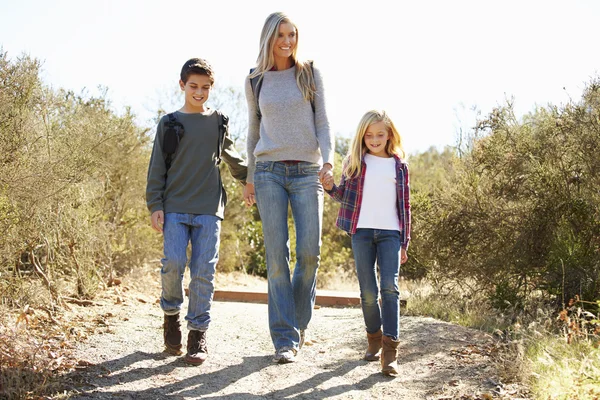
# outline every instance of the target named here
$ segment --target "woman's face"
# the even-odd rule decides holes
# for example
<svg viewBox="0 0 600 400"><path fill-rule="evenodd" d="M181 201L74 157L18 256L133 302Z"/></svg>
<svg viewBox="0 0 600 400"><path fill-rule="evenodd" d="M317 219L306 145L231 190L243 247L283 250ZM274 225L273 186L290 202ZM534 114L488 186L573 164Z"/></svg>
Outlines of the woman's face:
<svg viewBox="0 0 600 400"><path fill-rule="evenodd" d="M295 27L291 23L285 22L280 22L278 34L275 40L274 53L275 58L283 59L287 59L292 56L293 51L296 46L297 40Z"/></svg>

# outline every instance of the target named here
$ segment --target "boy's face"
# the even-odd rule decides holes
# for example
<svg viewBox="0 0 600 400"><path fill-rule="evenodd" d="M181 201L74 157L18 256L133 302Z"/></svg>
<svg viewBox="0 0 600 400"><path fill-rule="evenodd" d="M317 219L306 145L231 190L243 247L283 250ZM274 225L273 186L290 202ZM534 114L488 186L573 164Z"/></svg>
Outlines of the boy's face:
<svg viewBox="0 0 600 400"><path fill-rule="evenodd" d="M181 90L185 92L185 105L190 109L200 111L204 111L204 103L208 100L212 87L210 78L205 75L195 74L191 74L188 78L187 82L179 81Z"/></svg>

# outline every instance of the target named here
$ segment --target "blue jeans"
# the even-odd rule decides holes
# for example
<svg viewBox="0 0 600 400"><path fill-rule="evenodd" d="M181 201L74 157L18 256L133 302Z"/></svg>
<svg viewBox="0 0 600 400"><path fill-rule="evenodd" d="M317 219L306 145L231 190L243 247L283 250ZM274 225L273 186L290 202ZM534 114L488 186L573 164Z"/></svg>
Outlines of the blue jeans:
<svg viewBox="0 0 600 400"><path fill-rule="evenodd" d="M257 162L254 179L256 200L262 222L266 256L268 283L268 304L269 324L272 340L276 349L287 347L298 349L299 331L306 329L312 316L316 293L316 277L320 259L321 232L323 204L323 189L318 178L319 164L304 162L288 164L283 162ZM290 204L296 231L296 263L292 278L290 278L290 248L288 228L288 208Z"/></svg>
<svg viewBox="0 0 600 400"><path fill-rule="evenodd" d="M210 313L214 290L214 276L219 253L221 221L219 217L208 215L200 215L176 213L166 213L163 227L164 245L164 257L161 262L162 293L160 303L161 307L165 314L172 315L179 313L184 300L183 279L187 261L187 246L191 241L191 257L189 261L190 275L188 312L185 318L188 322L188 329L206 331L211 320Z"/></svg>
<svg viewBox="0 0 600 400"><path fill-rule="evenodd" d="M375 333L383 326L383 334L397 340L399 335L399 296L398 279L400 267L400 255L401 245L400 232L393 230L380 230L359 228L351 239L360 291L362 310L367 332ZM377 266L379 267L380 283L379 288L377 276ZM379 302L379 292L383 301L381 309Z"/></svg>

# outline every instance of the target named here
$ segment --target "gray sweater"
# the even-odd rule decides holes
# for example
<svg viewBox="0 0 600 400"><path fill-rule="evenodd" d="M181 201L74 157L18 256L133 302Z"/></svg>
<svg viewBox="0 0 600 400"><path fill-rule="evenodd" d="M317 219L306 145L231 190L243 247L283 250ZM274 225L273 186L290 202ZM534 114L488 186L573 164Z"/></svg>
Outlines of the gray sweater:
<svg viewBox="0 0 600 400"><path fill-rule="evenodd" d="M255 161L271 161L296 160L317 163L329 163L333 166L334 137L331 133L325 105L325 98L322 77L318 69L313 66L316 88L316 94L314 102L316 112L313 113L310 102L304 100L296 82L295 76L296 66L286 70L265 72L259 97L260 107L262 118L258 118L256 111L256 101L252 89L249 77L246 78L245 89L249 115L249 125L247 139L248 169L248 183L254 183Z"/></svg>
<svg viewBox="0 0 600 400"><path fill-rule="evenodd" d="M146 195L147 205L151 213L158 211L204 215L213 215L222 219L227 198L222 185L219 169L216 162L219 133L219 116L213 109L203 113L184 113L177 111L175 116L184 126L184 135L172 160L171 166L165 179L166 168L162 148L167 116L163 116L158 125L148 171ZM241 181L246 180L247 170L246 164L235 149L233 141L226 133L221 157L227 163L234 178Z"/></svg>

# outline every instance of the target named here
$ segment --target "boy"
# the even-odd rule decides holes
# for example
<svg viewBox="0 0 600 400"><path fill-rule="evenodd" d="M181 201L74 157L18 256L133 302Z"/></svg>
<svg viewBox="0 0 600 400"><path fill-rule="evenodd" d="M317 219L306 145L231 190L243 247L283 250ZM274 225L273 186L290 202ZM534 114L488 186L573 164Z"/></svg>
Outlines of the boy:
<svg viewBox="0 0 600 400"><path fill-rule="evenodd" d="M214 288L214 277L218 256L221 222L227 197L221 181L218 165L222 156L234 178L245 184L247 167L235 149L219 113L205 106L214 83L214 74L210 65L203 59L194 58L187 61L182 68L179 83L185 94L185 105L174 113L175 123L164 115L158 125L148 171L146 197L153 229L163 233L164 243L164 256L161 269L162 289L160 304L164 314L164 335L165 351L175 355L181 354L182 341L179 315L184 298L182 280L187 262L186 248L191 240L189 303L186 317L188 330L187 353L184 359L187 363L198 365L203 363L207 357L206 331L210 322L210 311ZM182 126L183 132L174 154L165 156L165 135L172 144L174 129Z"/></svg>

